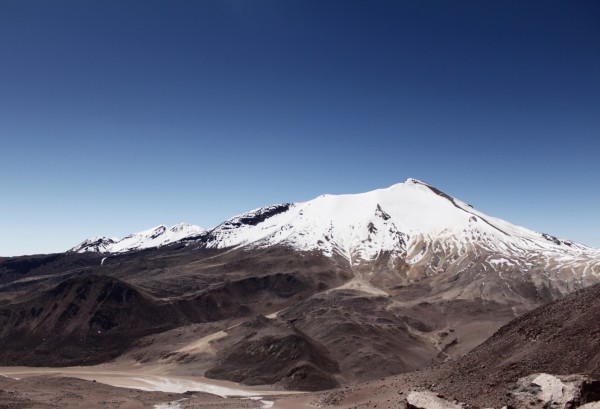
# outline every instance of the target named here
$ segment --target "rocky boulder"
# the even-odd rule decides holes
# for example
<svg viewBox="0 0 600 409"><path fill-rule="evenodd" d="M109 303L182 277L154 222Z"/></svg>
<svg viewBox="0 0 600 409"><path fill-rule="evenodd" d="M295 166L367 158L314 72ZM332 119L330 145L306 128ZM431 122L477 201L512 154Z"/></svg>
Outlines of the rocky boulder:
<svg viewBox="0 0 600 409"><path fill-rule="evenodd" d="M406 408L409 409L464 409L463 405L446 400L438 394L428 391L411 391L408 395Z"/></svg>
<svg viewBox="0 0 600 409"><path fill-rule="evenodd" d="M593 380L588 377L581 375L573 375L561 376L544 373L537 373L519 379L515 387L510 393L513 399L514 404L517 408L524 407L533 409L540 408L570 409L581 407L588 409L600 407L600 381Z"/></svg>

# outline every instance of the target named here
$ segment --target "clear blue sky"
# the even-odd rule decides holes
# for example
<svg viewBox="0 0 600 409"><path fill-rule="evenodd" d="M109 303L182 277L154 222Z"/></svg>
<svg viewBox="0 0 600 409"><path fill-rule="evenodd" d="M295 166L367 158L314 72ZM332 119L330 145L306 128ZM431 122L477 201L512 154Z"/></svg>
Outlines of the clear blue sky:
<svg viewBox="0 0 600 409"><path fill-rule="evenodd" d="M490 214L533 229L600 247L600 4L597 0L561 1L327 1L238 0L200 1L57 1L3 0L0 7L0 256L65 250L91 235L121 236L157 225L183 221L210 227L238 213L272 203L307 200L323 193L355 193L388 186L412 177L426 181Z"/></svg>

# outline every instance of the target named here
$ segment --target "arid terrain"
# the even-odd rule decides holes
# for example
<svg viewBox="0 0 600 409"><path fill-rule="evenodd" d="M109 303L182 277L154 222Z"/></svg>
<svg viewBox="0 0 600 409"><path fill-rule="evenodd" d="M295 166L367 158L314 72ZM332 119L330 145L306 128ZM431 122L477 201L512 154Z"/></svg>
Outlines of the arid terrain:
<svg viewBox="0 0 600 409"><path fill-rule="evenodd" d="M243 406L292 408L317 406L356 407L397 407L414 388L438 392L477 407L506 405L507 390L520 378L536 372L598 376L598 330L596 326L600 251L531 231L488 216L422 182L411 180L387 189L354 196L323 196L307 203L272 206L230 219L210 231L190 229L192 235L155 247L143 247L148 236L152 245L171 229L159 228L104 243L120 250L103 250L102 239L88 240L66 253L0 258L0 373L15 379L2 379L2 398L9 407L67 407L106 394L115 398L102 407L145 407L170 402L181 407L236 407L231 396L244 396ZM112 388L104 384L157 391L152 393ZM207 397L201 391L231 398ZM126 248L121 242L135 243L135 248ZM321 219L331 212L329 223Z"/></svg>
<svg viewBox="0 0 600 409"><path fill-rule="evenodd" d="M320 407L343 408L396 408L405 406L407 396L413 391L433 391L449 401L460 401L472 407L522 407L514 393L519 379L535 373L567 374L574 373L586 375L593 379L600 379L600 320L600 285L595 285L531 311L501 327L492 337L469 353L423 369L334 389L330 391L283 394L271 388L265 390L202 378L169 375L164 366L142 367L115 362L94 367L56 368L0 368L0 372L18 380L0 377L0 407L13 408L75 408L87 405L104 408L142 408L172 402L167 407L194 408L265 408L295 409ZM600 381L588 387L582 397L590 402L600 400ZM166 391L162 393L111 387L103 383L127 387ZM197 343L196 348L211 348L211 340ZM527 407L543 407L531 404ZM220 396L197 392L203 391Z"/></svg>

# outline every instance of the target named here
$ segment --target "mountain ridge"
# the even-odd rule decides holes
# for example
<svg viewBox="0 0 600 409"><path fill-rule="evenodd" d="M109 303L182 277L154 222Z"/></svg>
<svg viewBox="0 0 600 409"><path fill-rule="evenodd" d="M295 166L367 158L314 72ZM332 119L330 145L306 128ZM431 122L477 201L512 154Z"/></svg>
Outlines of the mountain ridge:
<svg viewBox="0 0 600 409"><path fill-rule="evenodd" d="M206 230L199 226L183 223L179 223L169 228L162 224L146 230L128 235L122 239L111 238L103 236L98 236L87 239L67 251L80 253L85 252L110 253L118 253L159 247L178 242L188 237L197 235L202 233Z"/></svg>
<svg viewBox="0 0 600 409"><path fill-rule="evenodd" d="M170 365L181 374L206 373L216 378L249 384L268 382L288 388L328 389L334 381L342 385L419 369L471 351L502 325L533 308L600 281L600 250L538 233L485 214L430 185L413 179L384 189L353 195L322 195L310 201L267 206L234 217L209 230L183 231L181 240L170 240L165 225L121 239L115 253L73 251L53 256L0 260L0 300L5 316L17 323L20 316L35 324L28 301L78 275L110 276L148 295L148 302L192 318L173 329L159 328L149 336L132 330L127 341L133 347L118 359L152 365ZM263 359L248 357L238 345L241 340L266 359L293 344L296 351L284 367L263 376ZM5 345L0 360L25 359L8 353L17 325L0 337L0 345ZM93 346L85 344L72 362L80 361L93 352ZM325 355L335 365L327 368L317 364ZM68 315L70 302L65 302L56 313ZM110 332L95 335L110 345ZM135 298L123 302L123 308L134 308ZM203 338L211 339L207 355ZM310 379L310 386L294 379ZM250 325L258 316L260 325ZM75 315L69 325L79 323Z"/></svg>
<svg viewBox="0 0 600 409"><path fill-rule="evenodd" d="M387 287L403 285L434 275L449 275L464 281L466 270L470 275L470 282L465 282L462 291L488 299L514 299L529 298L532 291L547 300L593 283L600 279L600 250L525 228L488 215L424 182L412 178L402 183L364 193L340 195L323 195L305 202L277 204L260 208L235 216L211 229L186 232L179 240L161 241L159 245L177 244L217 250L234 249L264 249L283 246L298 252L316 251L327 257L345 259L355 278L346 286L376 294L389 294ZM157 231L150 229L114 243L93 242L86 247L85 242L71 250L76 252L92 250L103 253L119 252L155 247ZM461 293L452 293L445 296L456 297ZM379 265L376 272L371 268L375 264ZM136 246L125 246L132 241ZM530 280L542 276L547 278Z"/></svg>
<svg viewBox="0 0 600 409"><path fill-rule="evenodd" d="M389 220L390 216L382 204L368 199L383 196L384 201L389 196L403 204L405 209L399 228L397 220L392 220L396 236L419 233L441 233L445 231L456 234L458 230L468 228L480 221L493 230L476 228L486 234L496 232L508 236L512 234L523 235L539 247L546 247L542 244L573 247L582 250L597 250L590 247L544 233L539 233L488 215L428 184L417 179L409 178L405 182L395 184L389 187L356 194L331 195L325 194L305 202L275 204L259 208L234 216L211 229L204 229L197 226L182 224L175 225L171 229L186 227L184 234L152 242L152 235L159 229L166 230L166 226L160 225L151 229L130 235L121 240L99 236L86 240L69 250L75 252L95 251L105 253L131 251L180 242L200 241L210 247L223 248L248 245L261 245L261 241L267 240L269 244L290 243L303 250L321 249L328 255L335 249L319 240L332 238L320 231L320 237L311 237L311 243L294 238L287 240L291 234L284 234L282 230L288 231L295 226L287 221L275 227L281 231L276 232L272 229L265 233L265 224L257 234L243 234L250 227L254 227L274 217L298 210L293 216L303 219L304 212L316 207L312 215L313 219L321 213L331 212L331 206L336 210L357 209L366 202L372 202L373 215L385 221ZM445 200L461 213L468 214L468 223L456 213L443 208L442 202L436 203L435 196ZM345 224L355 229L357 222L351 219L345 220L335 220L339 226ZM322 230L324 225L334 222L331 218L322 218L323 223L319 226L314 225L305 227L318 227ZM435 195L425 199L417 189L424 189ZM378 229L376 225L367 223L366 227L371 235ZM344 230L342 240L348 240L348 236L357 233ZM386 243L381 250L391 250L390 243ZM415 220L421 219L419 223L409 223L408 218ZM401 194L389 195L384 193L397 191ZM418 212L419 208L424 208L430 213ZM136 239L137 243L125 245L124 241L132 242ZM363 235L363 238L372 241L373 237ZM427 223L424 219L433 219L435 223ZM416 191L410 193L409 187Z"/></svg>

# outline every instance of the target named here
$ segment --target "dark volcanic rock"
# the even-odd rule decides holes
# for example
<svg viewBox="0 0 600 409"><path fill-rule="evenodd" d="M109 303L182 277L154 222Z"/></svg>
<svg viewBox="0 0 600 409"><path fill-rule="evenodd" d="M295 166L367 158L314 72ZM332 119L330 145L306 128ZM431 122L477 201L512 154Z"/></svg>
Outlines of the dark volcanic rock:
<svg viewBox="0 0 600 409"><path fill-rule="evenodd" d="M216 366L207 371L205 375L212 378L229 380L249 385L270 384L279 384L288 389L313 391L333 388L339 385L334 376L339 370L337 363L329 357L325 348L291 326L259 317L245 324L223 341L224 345L218 353L218 362ZM246 329L252 329L249 334Z"/></svg>
<svg viewBox="0 0 600 409"><path fill-rule="evenodd" d="M132 286L113 277L90 275L66 280L54 288L31 300L3 307L0 311L0 360L6 364L37 365L47 366L102 362L123 352L134 339L151 333L160 332L172 328L185 321L172 305L160 305L151 297Z"/></svg>
<svg viewBox="0 0 600 409"><path fill-rule="evenodd" d="M291 204L285 202L284 204L268 206L242 215L234 218L221 224L219 228L227 230L228 229L234 229L243 225L255 226L276 215L286 212L290 208Z"/></svg>

